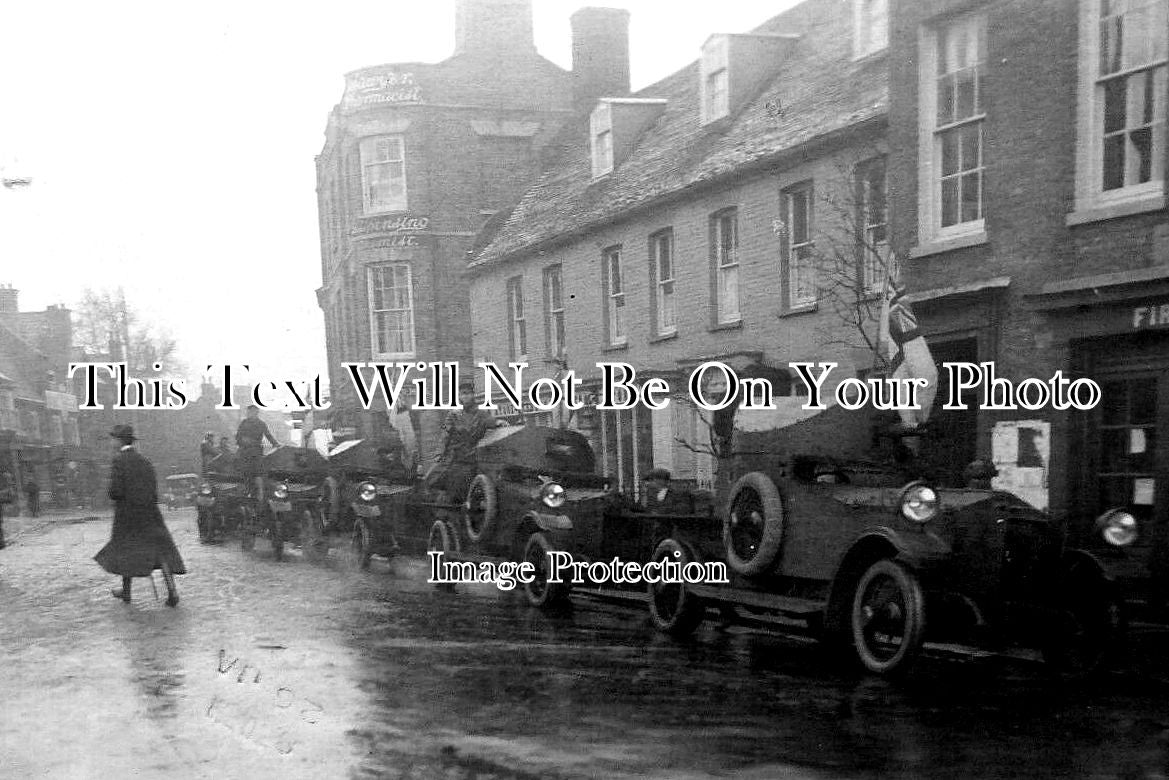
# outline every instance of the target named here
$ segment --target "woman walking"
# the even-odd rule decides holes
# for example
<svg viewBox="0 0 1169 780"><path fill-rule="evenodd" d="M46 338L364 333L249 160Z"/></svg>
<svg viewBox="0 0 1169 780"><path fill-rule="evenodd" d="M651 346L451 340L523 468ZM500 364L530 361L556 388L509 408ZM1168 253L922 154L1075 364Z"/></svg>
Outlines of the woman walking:
<svg viewBox="0 0 1169 780"><path fill-rule="evenodd" d="M94 558L106 571L122 577L122 588L111 591L112 595L128 603L131 599L132 577L150 577L155 569L161 568L168 592L167 606L176 606L179 600L173 575L186 573L185 566L159 511L154 467L132 446L136 438L130 425L117 425L110 434L119 444L119 450L112 463L108 496L116 504L111 539Z"/></svg>

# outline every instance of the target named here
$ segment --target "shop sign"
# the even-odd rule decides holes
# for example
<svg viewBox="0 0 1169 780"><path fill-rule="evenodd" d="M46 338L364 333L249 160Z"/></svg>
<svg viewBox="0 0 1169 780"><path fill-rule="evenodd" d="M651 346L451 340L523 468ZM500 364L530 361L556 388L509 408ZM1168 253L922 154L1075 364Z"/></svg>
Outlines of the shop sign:
<svg viewBox="0 0 1169 780"><path fill-rule="evenodd" d="M1130 329L1134 331L1164 328L1169 327L1169 302L1158 302L1132 306L1128 309Z"/></svg>
<svg viewBox="0 0 1169 780"><path fill-rule="evenodd" d="M381 105L406 105L423 103L421 86L417 83L413 73L394 70L376 70L367 69L346 75L346 85L341 104L344 113Z"/></svg>
<svg viewBox="0 0 1169 780"><path fill-rule="evenodd" d="M419 245L418 236L429 229L429 218L409 215L391 215L359 219L352 230L352 235L356 237L375 236L386 241L388 246L397 247L410 247Z"/></svg>

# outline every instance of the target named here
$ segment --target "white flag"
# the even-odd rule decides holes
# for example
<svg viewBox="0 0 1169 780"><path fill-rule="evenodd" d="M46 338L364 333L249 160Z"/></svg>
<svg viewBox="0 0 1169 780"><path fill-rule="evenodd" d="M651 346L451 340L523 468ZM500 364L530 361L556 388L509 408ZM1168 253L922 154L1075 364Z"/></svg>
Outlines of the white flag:
<svg viewBox="0 0 1169 780"><path fill-rule="evenodd" d="M925 340L919 332L916 318L904 296L904 289L898 286L892 279L887 286L888 291L882 307L878 335L880 348L891 369L891 377L900 380L911 378L925 379L927 384L917 392L917 400L921 408L898 410L906 427L916 427L928 420L937 391L938 376L937 369Z"/></svg>

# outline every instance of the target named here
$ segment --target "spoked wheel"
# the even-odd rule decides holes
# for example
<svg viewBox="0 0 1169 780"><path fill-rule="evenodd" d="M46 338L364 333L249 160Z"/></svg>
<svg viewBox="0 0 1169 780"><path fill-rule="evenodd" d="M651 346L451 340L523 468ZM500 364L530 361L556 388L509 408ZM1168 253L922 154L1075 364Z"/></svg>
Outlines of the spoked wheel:
<svg viewBox="0 0 1169 780"><path fill-rule="evenodd" d="M747 576L762 575L771 568L778 554L782 539L784 522L783 502L778 490L770 478L759 472L751 472L740 478L732 487L724 522L723 536L728 565L737 572Z"/></svg>
<svg viewBox="0 0 1169 780"><path fill-rule="evenodd" d="M372 558L371 541L368 528L364 522L360 520L354 523L350 538L350 542L346 551L346 562L351 569L364 571L370 568Z"/></svg>
<svg viewBox="0 0 1169 780"><path fill-rule="evenodd" d="M212 526L213 522L210 511L202 506L197 509L197 520L198 538L201 544L209 544L213 539L213 530Z"/></svg>
<svg viewBox="0 0 1169 780"><path fill-rule="evenodd" d="M497 494L492 480L486 475L479 473L469 485L464 510L465 526L468 538L476 543L493 532L497 513Z"/></svg>
<svg viewBox="0 0 1169 780"><path fill-rule="evenodd" d="M441 561L460 552L460 547L458 538L448 523L442 520L436 520L433 524L428 538L427 553L438 552L442 553ZM454 591L455 587L452 583L435 582L436 587L441 590ZM433 564L428 562L429 566L433 569Z"/></svg>
<svg viewBox="0 0 1169 780"><path fill-rule="evenodd" d="M905 672L918 656L923 642L925 623L924 600L919 581L913 573L895 561L883 559L872 564L859 581L854 595L851 620L853 639L858 658L867 669L878 674L893 674Z"/></svg>
<svg viewBox="0 0 1169 780"><path fill-rule="evenodd" d="M253 521L253 514L247 509L242 507L239 511L239 523L240 541L241 549L245 551L249 551L253 550L255 545L256 531Z"/></svg>
<svg viewBox="0 0 1169 780"><path fill-rule="evenodd" d="M523 552L523 561L531 564L534 575L531 582L525 583L524 587L529 603L536 607L551 608L567 603L572 584L564 581L554 582L549 580L550 570L549 553L556 550L543 533L537 532L530 536Z"/></svg>
<svg viewBox="0 0 1169 780"><path fill-rule="evenodd" d="M324 538L322 525L319 513L311 509L305 508L301 514L300 536L301 548L306 559L313 562L318 562L326 558L328 551L327 542Z"/></svg>
<svg viewBox="0 0 1169 780"><path fill-rule="evenodd" d="M279 513L273 513L272 518L272 523L270 531L270 537L274 560L279 562L284 560L284 535L283 531L284 519Z"/></svg>
<svg viewBox="0 0 1169 780"><path fill-rule="evenodd" d="M648 601L651 620L657 629L678 637L688 636L700 625L705 616L705 606L701 599L691 593L684 584L675 583L647 582ZM666 538L653 551L651 560L655 562L674 561L681 567L696 559L689 548L673 538Z"/></svg>
<svg viewBox="0 0 1169 780"><path fill-rule="evenodd" d="M1090 676L1104 668L1109 653L1125 629L1120 603L1112 597L1105 586L1090 590L1082 588L1073 589L1065 597L1065 602L1054 615L1053 624L1044 634L1043 655L1045 661L1056 675L1071 680Z"/></svg>

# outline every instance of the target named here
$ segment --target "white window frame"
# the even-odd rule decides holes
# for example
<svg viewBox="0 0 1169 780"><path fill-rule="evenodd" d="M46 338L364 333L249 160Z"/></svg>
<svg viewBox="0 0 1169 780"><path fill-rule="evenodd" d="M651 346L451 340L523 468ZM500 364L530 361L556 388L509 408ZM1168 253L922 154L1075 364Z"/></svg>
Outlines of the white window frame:
<svg viewBox="0 0 1169 780"><path fill-rule="evenodd" d="M627 342L624 317L625 299L625 291L623 269L623 249L619 246L607 248L602 254L605 304L605 310L608 346L624 346Z"/></svg>
<svg viewBox="0 0 1169 780"><path fill-rule="evenodd" d="M564 358L566 346L566 334L565 311L563 292L563 279L562 266L558 264L545 267L543 274L548 357L559 359Z"/></svg>
<svg viewBox="0 0 1169 780"><path fill-rule="evenodd" d="M975 12L951 18L934 27L922 27L919 38L919 238L922 243L977 236L985 233L985 195L986 189L985 144L986 108L977 113L938 125L938 82L959 72L938 73L938 42L940 31L944 29L952 33L968 27L981 28L982 60L973 67L983 70L976 80L975 99L981 108L984 102L981 95L987 62L986 51L987 24L985 13ZM979 155L977 167L957 171L959 219L961 214L963 178L977 174L979 178L979 218L942 227L943 197L942 148L946 134L977 126L979 133Z"/></svg>
<svg viewBox="0 0 1169 780"><path fill-rule="evenodd" d="M676 274L673 232L670 228L654 233L650 238L650 259L654 282L655 307L655 335L660 336L674 335L677 331L676 303L675 298ZM663 272L663 260L667 263L668 277Z"/></svg>
<svg viewBox="0 0 1169 780"><path fill-rule="evenodd" d="M738 323L741 319L739 273L740 268L738 248L739 244L737 209L732 207L716 212L712 217L712 226L713 256L716 276L715 291L716 322L721 325ZM731 239L729 247L724 239L724 222L731 224Z"/></svg>
<svg viewBox="0 0 1169 780"><path fill-rule="evenodd" d="M883 155L861 161L857 166L858 220L861 259L860 268L862 290L869 294L880 292L884 285L889 255L889 210L887 158ZM882 188L883 210L878 219L873 218L872 200L871 173L879 164L882 174Z"/></svg>
<svg viewBox="0 0 1169 780"><path fill-rule="evenodd" d="M784 218L787 228L784 233L785 249L786 276L788 285L788 305L790 309L801 309L815 306L819 297L816 291L817 279L814 252L814 219L813 184L809 182L788 188L783 192ZM797 198L804 198L807 204L806 229L808 235L797 237L795 233L794 205ZM799 295L801 275L806 267L811 294Z"/></svg>
<svg viewBox="0 0 1169 780"><path fill-rule="evenodd" d="M613 147L612 118L611 104L606 101L600 101L590 115L590 132L592 175L594 179L612 172L614 166Z"/></svg>
<svg viewBox="0 0 1169 780"><path fill-rule="evenodd" d="M508 322L509 356L512 360L526 362L528 358L528 346L526 314L524 296L524 283L523 276L515 276L507 279L505 290Z"/></svg>
<svg viewBox="0 0 1169 780"><path fill-rule="evenodd" d="M888 0L853 0L853 59L860 59L888 49L889 27Z"/></svg>
<svg viewBox="0 0 1169 780"><path fill-rule="evenodd" d="M403 263L369 265L367 279L370 317L371 353L378 359L410 359L416 356L416 332L414 310L412 270L409 264ZM379 319L380 314L405 316L404 330L408 331L408 350L403 351L382 350L383 342L388 343L388 339L383 339ZM393 290L401 286L399 282L403 282L406 295L406 306L378 306L378 289ZM382 284L386 272L393 275L391 287L387 288Z"/></svg>
<svg viewBox="0 0 1169 780"><path fill-rule="evenodd" d="M1135 5L1160 12L1161 18L1140 27L1160 30L1161 38L1152 42L1162 50L1130 67L1123 66L1108 74L1101 74L1102 53L1101 48L1102 25L1100 0L1080 0L1077 127L1076 212L1103 210L1102 217L1162 208L1165 204L1165 128L1169 71L1169 26L1165 21L1167 0L1153 0ZM1151 133L1152 143L1150 180L1146 182L1136 182L1112 189L1104 189L1105 119L1104 91L1106 82L1135 77L1142 73L1153 73L1154 87L1153 94L1160 97L1160 105L1155 105ZM1126 121L1125 135L1133 127ZM1133 106L1126 105L1126 116Z"/></svg>
<svg viewBox="0 0 1169 780"><path fill-rule="evenodd" d="M722 118L729 114L730 97L729 92L729 38L725 35L715 35L710 38L703 47L700 65L700 107L702 124L706 124Z"/></svg>
<svg viewBox="0 0 1169 780"><path fill-rule="evenodd" d="M404 136L398 135L381 135L364 138L360 141L359 147L363 200L363 211L366 215L400 211L406 211L408 202L406 179L405 146ZM381 180L389 183L391 191L395 179L400 180L401 194L395 199L389 191L383 197L373 191L376 184L373 177L377 169L385 169L389 174L388 178Z"/></svg>

